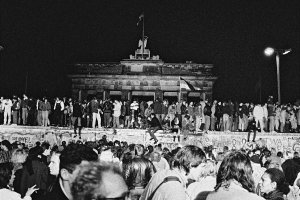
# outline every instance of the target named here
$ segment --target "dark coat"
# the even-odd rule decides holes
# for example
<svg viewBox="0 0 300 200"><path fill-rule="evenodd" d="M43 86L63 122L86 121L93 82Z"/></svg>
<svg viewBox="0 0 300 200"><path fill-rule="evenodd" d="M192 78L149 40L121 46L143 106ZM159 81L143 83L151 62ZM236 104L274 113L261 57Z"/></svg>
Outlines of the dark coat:
<svg viewBox="0 0 300 200"><path fill-rule="evenodd" d="M46 193L46 195L40 200L69 200L67 196L66 196L62 190L62 189L59 183L59 179L58 178L56 182L53 186L53 187L51 191Z"/></svg>
<svg viewBox="0 0 300 200"><path fill-rule="evenodd" d="M270 194L265 194L263 197L267 200L284 200L283 193L279 191L276 190L269 193Z"/></svg>

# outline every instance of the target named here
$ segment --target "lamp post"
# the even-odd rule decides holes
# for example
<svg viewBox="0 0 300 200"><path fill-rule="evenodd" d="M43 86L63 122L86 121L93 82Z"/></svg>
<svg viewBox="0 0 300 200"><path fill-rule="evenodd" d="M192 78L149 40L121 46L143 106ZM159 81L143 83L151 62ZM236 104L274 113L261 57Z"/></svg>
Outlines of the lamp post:
<svg viewBox="0 0 300 200"><path fill-rule="evenodd" d="M291 49L276 49L269 47L267 47L264 52L266 56L272 56L275 52L276 56L276 60L277 72L277 85L278 101L280 105L281 103L281 99L280 82L280 55L285 55L291 52L293 50Z"/></svg>

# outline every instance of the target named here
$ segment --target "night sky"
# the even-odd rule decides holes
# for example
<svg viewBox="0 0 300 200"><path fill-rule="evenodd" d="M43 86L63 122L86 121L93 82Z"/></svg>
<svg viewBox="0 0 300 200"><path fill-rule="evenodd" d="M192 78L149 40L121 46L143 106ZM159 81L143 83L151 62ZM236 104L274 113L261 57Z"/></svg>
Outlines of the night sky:
<svg viewBox="0 0 300 200"><path fill-rule="evenodd" d="M0 32L0 45L5 48L0 53L0 95L22 94L25 89L26 74L28 74L28 94L35 96L71 95L70 81L66 77L68 65L78 62L118 62L134 53L141 35L141 27L136 26L140 13L145 12L145 34L149 37L147 46L151 51L152 55L159 55L164 62L179 62L192 61L196 63L212 63L215 67L214 74L219 77L215 84L213 92L215 98L222 100L227 99L242 101L259 101L259 91L257 82L261 76L261 91L262 101L265 101L268 95L277 96L276 67L275 56L267 57L263 54L264 49L269 46L280 49L293 48L291 53L281 57L281 86L283 102L293 102L300 97L300 56L300 0L247 0L200 0L194 1L164 0L138 1L128 0L84 0L80 1L68 0L0 0L0 13L1 17Z"/></svg>

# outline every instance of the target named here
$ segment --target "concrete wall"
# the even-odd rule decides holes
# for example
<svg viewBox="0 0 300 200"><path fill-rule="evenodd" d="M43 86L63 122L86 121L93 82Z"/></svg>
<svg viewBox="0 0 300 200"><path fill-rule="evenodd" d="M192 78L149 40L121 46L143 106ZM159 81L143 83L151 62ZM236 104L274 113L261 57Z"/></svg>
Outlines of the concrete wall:
<svg viewBox="0 0 300 200"><path fill-rule="evenodd" d="M184 142L182 135L168 134L161 132L156 133L157 137L162 145L171 149L190 144L202 147L205 146L212 145L221 151L225 145L232 149L238 149L243 148L250 149L254 148L254 144L246 141L247 137L247 133L235 132L230 133L218 132L209 132L208 134L200 135L189 135L187 139ZM65 128L34 127L12 126L2 126L0 128L0 140L6 139L12 142L17 140L25 143L31 147L38 141L42 142L47 140L50 144L59 143L62 141L67 141L76 140L79 138L73 138L73 130ZM103 135L107 135L109 140L115 140L126 141L129 143L138 143L146 145L153 144L153 141L150 141L150 137L144 130L132 129L100 129L96 130L92 129L82 129L82 141L93 141L101 139ZM258 133L256 141L261 145L265 145L269 148L274 148L278 151L296 151L300 152L300 136L296 133L267 133L263 134Z"/></svg>

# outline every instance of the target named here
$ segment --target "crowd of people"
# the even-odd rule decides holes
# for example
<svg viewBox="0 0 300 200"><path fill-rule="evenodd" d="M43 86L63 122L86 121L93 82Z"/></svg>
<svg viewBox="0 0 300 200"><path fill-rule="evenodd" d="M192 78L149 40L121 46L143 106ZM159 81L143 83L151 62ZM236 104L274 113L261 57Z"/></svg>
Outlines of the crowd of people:
<svg viewBox="0 0 300 200"><path fill-rule="evenodd" d="M291 200L300 199L300 158L298 152L278 152L274 149L268 149L257 142L255 149L230 149L225 145L223 151L217 152L213 146L201 147L190 145L169 149L160 144L145 146L141 144L129 144L125 141L108 141L105 135L99 141L82 143L80 140L67 143L63 141L61 145L50 146L47 142L37 142L34 147L29 148L24 144L17 142L11 143L6 140L1 141L0 162L0 199L11 200L97 200L101 199L136 200L213 200L233 200L237 199L254 200L266 199L271 200Z"/></svg>
<svg viewBox="0 0 300 200"><path fill-rule="evenodd" d="M55 126L74 127L76 132L77 127L80 133L81 127L102 128L100 127L129 128L147 129L150 126L151 114L155 114L160 124L156 129L163 129L170 132L187 131L193 132L206 131L251 131L256 130L272 132L300 132L300 103L288 104L279 104L274 101L272 96L264 103L240 103L229 101L222 102L215 100L212 102L201 100L197 102L188 102L183 100L179 102L170 102L166 99L162 100L158 98L154 101L122 101L109 99L105 100L99 100L95 97L89 101L85 100L81 102L71 98L57 98L49 100L45 97L40 99L29 98L24 94L22 98L15 96L12 99L0 97L0 123L5 125L12 124L43 126Z"/></svg>

